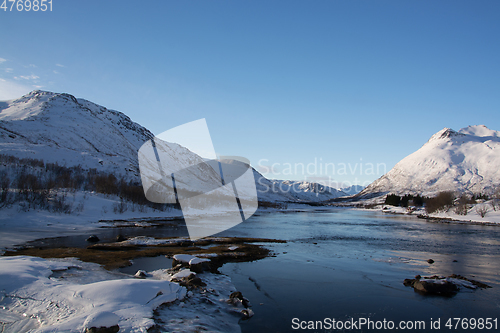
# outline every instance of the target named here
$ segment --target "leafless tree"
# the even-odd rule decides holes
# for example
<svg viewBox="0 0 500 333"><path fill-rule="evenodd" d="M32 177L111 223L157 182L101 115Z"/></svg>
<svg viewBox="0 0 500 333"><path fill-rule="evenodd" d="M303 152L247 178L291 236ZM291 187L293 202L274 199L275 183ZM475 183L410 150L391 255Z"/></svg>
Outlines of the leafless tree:
<svg viewBox="0 0 500 333"><path fill-rule="evenodd" d="M487 206L485 205L477 205L476 207L476 211L478 215L479 215L483 218L485 217L488 212L489 211Z"/></svg>
<svg viewBox="0 0 500 333"><path fill-rule="evenodd" d="M498 209L496 208L500 208L500 185L496 190L492 196L492 198L490 202L490 204L495 212Z"/></svg>
<svg viewBox="0 0 500 333"><path fill-rule="evenodd" d="M467 215L469 208L469 206L470 200L466 194L462 194L458 201L457 205L455 208L455 213L459 215Z"/></svg>

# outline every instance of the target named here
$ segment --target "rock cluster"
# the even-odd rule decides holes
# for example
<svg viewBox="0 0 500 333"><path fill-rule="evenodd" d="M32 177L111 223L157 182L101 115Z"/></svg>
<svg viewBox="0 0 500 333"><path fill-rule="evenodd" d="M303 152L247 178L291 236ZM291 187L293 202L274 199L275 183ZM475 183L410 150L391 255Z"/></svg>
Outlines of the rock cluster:
<svg viewBox="0 0 500 333"><path fill-rule="evenodd" d="M483 288L491 288L491 287L478 281L468 279L459 275L453 274L447 277L434 275L430 277L422 277L418 275L413 279L405 279L403 283L406 286L411 286L417 292L424 295L430 295L453 296L463 287L470 289Z"/></svg>

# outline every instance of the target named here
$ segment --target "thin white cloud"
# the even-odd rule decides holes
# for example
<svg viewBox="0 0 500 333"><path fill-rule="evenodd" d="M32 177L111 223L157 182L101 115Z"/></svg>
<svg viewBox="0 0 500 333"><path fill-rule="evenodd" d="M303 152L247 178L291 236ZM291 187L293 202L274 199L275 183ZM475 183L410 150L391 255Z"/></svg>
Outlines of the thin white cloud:
<svg viewBox="0 0 500 333"><path fill-rule="evenodd" d="M44 87L40 85L39 85L33 85L33 88L38 89L40 89Z"/></svg>
<svg viewBox="0 0 500 333"><path fill-rule="evenodd" d="M27 76L20 76L18 77L26 80L34 80L39 79L39 76L33 75L34 74Z"/></svg>
<svg viewBox="0 0 500 333"><path fill-rule="evenodd" d="M27 66L24 67L31 68L36 68L37 66L33 64L30 64Z"/></svg>
<svg viewBox="0 0 500 333"><path fill-rule="evenodd" d="M0 58L0 63L2 63L8 60L5 60L7 59L2 58Z"/></svg>
<svg viewBox="0 0 500 333"><path fill-rule="evenodd" d="M61 67L66 67L64 65L60 64L56 64L56 66Z"/></svg>
<svg viewBox="0 0 500 333"><path fill-rule="evenodd" d="M59 72L55 70L52 72L55 74L59 74Z"/></svg>
<svg viewBox="0 0 500 333"><path fill-rule="evenodd" d="M5 68L5 72L9 73L13 72L13 69L11 68Z"/></svg>
<svg viewBox="0 0 500 333"><path fill-rule="evenodd" d="M33 90L33 87L20 84L16 82L10 81L12 80L1 79L0 82L0 100L9 100L13 99L18 98L28 93Z"/></svg>

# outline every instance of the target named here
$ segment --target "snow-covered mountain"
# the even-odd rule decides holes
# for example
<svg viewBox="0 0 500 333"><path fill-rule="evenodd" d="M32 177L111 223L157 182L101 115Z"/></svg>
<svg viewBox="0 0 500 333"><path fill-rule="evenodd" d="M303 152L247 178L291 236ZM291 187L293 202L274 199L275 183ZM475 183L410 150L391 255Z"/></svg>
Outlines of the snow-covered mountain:
<svg viewBox="0 0 500 333"><path fill-rule="evenodd" d="M78 99L71 95L37 90L17 99L0 103L0 153L21 158L33 158L69 167L79 165L85 169L92 168L134 181L140 182L138 152L141 145L155 137L150 131L133 121L123 113L106 108L83 99ZM317 184L302 182L278 182L269 180L254 170L259 200L274 202L286 202L323 201L346 194ZM156 141L157 149L171 164L170 169L181 170L188 167L193 174L193 178L215 183L219 177L217 172L202 163L203 159L189 150L177 144ZM184 185L179 182L175 182L178 188Z"/></svg>
<svg viewBox="0 0 500 333"><path fill-rule="evenodd" d="M452 191L474 193L489 193L500 185L500 132L489 129L483 125L465 127L457 132L449 128L445 128L432 136L421 148L398 163L386 174L371 184L358 195L358 197L373 197L390 193L402 195L407 193L412 194L420 194L431 196L441 191Z"/></svg>
<svg viewBox="0 0 500 333"><path fill-rule="evenodd" d="M277 180L269 180L256 171L254 170L255 179L257 180L257 188L259 195L266 199L266 201L274 201L278 195L286 197L286 200L292 202L317 202L324 201L340 197L347 196L347 194L334 188L322 185L318 183L313 183L305 181Z"/></svg>
<svg viewBox="0 0 500 333"><path fill-rule="evenodd" d="M365 187L361 185L351 185L353 186L344 187L339 190L345 193L350 196L353 195L354 195L362 191Z"/></svg>
<svg viewBox="0 0 500 333"><path fill-rule="evenodd" d="M40 91L34 91L20 98L3 103L0 107L0 149L2 154L11 155L22 158L33 158L68 166L80 165L84 168L93 168L118 175L131 177L138 177L138 170L137 151L144 142L152 138L153 134L143 127L131 121L129 117L119 112L111 110L82 99L77 99L71 95Z"/></svg>

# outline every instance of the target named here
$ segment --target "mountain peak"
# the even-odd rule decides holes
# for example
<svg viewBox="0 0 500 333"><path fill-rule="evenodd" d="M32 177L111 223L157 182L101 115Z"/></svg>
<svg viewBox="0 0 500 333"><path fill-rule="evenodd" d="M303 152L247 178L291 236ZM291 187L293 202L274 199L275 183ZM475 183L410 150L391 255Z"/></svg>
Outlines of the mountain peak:
<svg viewBox="0 0 500 333"><path fill-rule="evenodd" d="M4 154L25 158L25 157L42 159L46 162L56 162L69 166L80 165L87 168L96 168L119 175L134 175L138 172L137 157L137 150L145 142L153 137L152 133L132 120L121 112L114 111L82 99L76 99L72 94L35 90L17 99L6 102L0 109L0 148Z"/></svg>
<svg viewBox="0 0 500 333"><path fill-rule="evenodd" d="M464 136L464 134L457 132L450 128L446 128L445 126L445 128L441 130L432 136L429 141L440 140L447 139L460 136Z"/></svg>
<svg viewBox="0 0 500 333"><path fill-rule="evenodd" d="M35 90L17 99L5 102L5 106L0 109L0 120L7 121L25 120L26 119L41 115L48 109L48 104L63 104L72 103L79 106L78 100L72 95L65 93L56 93L48 91Z"/></svg>
<svg viewBox="0 0 500 333"><path fill-rule="evenodd" d="M459 133L467 135L471 135L479 137L500 137L500 132L493 130L490 129L484 125L472 125L474 126L469 126L460 130L459 129Z"/></svg>

